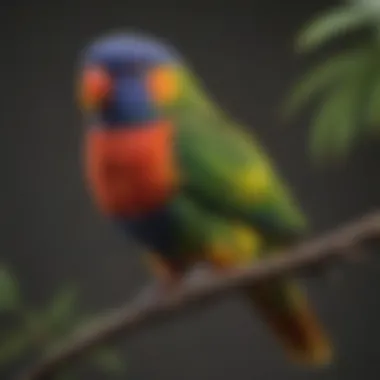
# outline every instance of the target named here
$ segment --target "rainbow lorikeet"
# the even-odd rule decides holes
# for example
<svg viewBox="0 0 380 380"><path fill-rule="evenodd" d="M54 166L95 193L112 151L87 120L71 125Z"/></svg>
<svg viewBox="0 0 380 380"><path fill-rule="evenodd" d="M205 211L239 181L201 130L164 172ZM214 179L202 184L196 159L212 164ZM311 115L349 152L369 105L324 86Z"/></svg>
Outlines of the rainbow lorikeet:
<svg viewBox="0 0 380 380"><path fill-rule="evenodd" d="M85 173L93 198L100 210L146 249L146 257L155 276L167 285L174 286L195 263L206 262L217 270L228 270L249 264L271 254L276 248L288 246L304 235L308 227L307 222L258 141L222 110L209 98L200 81L191 71L182 56L168 44L150 36L125 32L107 35L97 40L86 48L81 61L79 80L79 101L86 120L85 135ZM299 363L318 366L328 364L332 358L332 348L327 336L313 312L306 297L292 279L287 278L256 285L242 290L252 304L281 342L289 355Z"/></svg>

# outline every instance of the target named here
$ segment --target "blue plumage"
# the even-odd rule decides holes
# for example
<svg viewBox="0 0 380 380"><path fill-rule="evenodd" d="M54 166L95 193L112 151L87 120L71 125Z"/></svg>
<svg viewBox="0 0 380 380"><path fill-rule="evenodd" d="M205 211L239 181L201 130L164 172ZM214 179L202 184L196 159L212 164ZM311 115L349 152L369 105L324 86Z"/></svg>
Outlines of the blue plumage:
<svg viewBox="0 0 380 380"><path fill-rule="evenodd" d="M149 37L142 34L120 33L116 33L104 37L96 41L85 51L84 58L84 62L90 62L93 64L102 64L117 69L118 64L125 64L126 62L152 65L178 61L180 58L177 52L169 46Z"/></svg>
<svg viewBox="0 0 380 380"><path fill-rule="evenodd" d="M116 33L102 38L94 42L84 53L82 64L86 65L103 67L111 77L113 87L112 95L90 119L99 121L102 128L113 129L128 126L141 126L157 118L157 109L149 97L144 79L144 75L149 68L161 64L179 62L180 58L176 52L168 46L142 34Z"/></svg>
<svg viewBox="0 0 380 380"><path fill-rule="evenodd" d="M133 125L142 125L142 124L156 119L157 112L149 98L143 82L139 77L135 77L125 76L118 81L114 88L112 96L105 106L101 116L102 121L108 124L109 128L117 128L120 124Z"/></svg>

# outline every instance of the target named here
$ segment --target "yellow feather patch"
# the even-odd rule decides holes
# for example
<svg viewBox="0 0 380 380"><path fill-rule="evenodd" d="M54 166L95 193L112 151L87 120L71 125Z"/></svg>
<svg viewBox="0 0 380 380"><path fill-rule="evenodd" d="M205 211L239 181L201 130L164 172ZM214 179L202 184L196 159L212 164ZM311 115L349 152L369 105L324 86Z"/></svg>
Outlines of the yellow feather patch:
<svg viewBox="0 0 380 380"><path fill-rule="evenodd" d="M216 237L208 255L208 259L217 266L223 268L229 268L237 266L243 266L252 262L257 256L257 254L261 248L263 243L262 239L258 233L252 229L241 224L230 225L230 230L226 232L226 235Z"/></svg>
<svg viewBox="0 0 380 380"><path fill-rule="evenodd" d="M262 240L260 236L256 231L243 225L235 225L233 229L234 235L236 239L237 247L235 255L236 260L239 264L250 263L262 246Z"/></svg>
<svg viewBox="0 0 380 380"><path fill-rule="evenodd" d="M169 104L178 98L179 92L179 80L178 76L176 72L172 67L168 66L160 66L155 68L150 71L147 77L147 86L150 94L152 98L157 105L165 105Z"/></svg>
<svg viewBox="0 0 380 380"><path fill-rule="evenodd" d="M238 195L240 199L250 201L252 201L252 199L259 200L263 198L267 195L270 184L270 174L268 168L264 165L255 165L255 166L243 171L238 173L237 182Z"/></svg>

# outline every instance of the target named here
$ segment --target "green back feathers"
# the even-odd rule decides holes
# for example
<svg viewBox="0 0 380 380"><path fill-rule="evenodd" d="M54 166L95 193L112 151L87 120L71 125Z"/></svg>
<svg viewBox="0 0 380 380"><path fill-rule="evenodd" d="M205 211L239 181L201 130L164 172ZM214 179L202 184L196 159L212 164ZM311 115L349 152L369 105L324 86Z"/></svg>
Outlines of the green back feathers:
<svg viewBox="0 0 380 380"><path fill-rule="evenodd" d="M179 71L182 88L181 97L174 107L169 111L177 126L176 149L183 182L183 195L205 208L221 216L230 218L253 225L268 238L281 239L301 234L306 227L306 220L291 196L286 186L277 175L273 166L263 149L253 136L232 120L209 98L196 77L184 68Z"/></svg>

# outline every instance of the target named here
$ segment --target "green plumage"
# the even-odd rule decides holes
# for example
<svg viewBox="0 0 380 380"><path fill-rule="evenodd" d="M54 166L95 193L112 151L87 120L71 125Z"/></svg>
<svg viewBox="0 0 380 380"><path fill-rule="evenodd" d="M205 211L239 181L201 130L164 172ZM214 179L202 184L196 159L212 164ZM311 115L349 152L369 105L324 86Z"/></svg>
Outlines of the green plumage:
<svg viewBox="0 0 380 380"><path fill-rule="evenodd" d="M175 221L172 231L172 238L176 240L179 247L176 258L185 261L209 260L215 267L226 269L249 264L266 254L270 254L277 248L285 246L305 234L307 230L306 218L277 173L269 158L254 137L233 121L208 99L201 86L188 70L181 68L177 72L181 90L178 102L165 109L165 113L175 124L175 150L181 181L180 194L170 202L169 209ZM243 290L250 301L261 314L286 347L293 358L311 364L324 364L330 360L331 352L329 343L298 287L291 280L280 280Z"/></svg>
<svg viewBox="0 0 380 380"><path fill-rule="evenodd" d="M199 83L188 71L182 68L178 72L181 89L180 99L166 111L174 121L176 128L175 145L182 184L180 197L174 201L188 224L205 224L205 214L211 218L209 223L214 224L218 217L221 221L233 219L254 227L269 244L280 245L304 234L307 229L306 219L291 196L286 186L279 177L268 157L252 135L247 133L243 128L231 120L206 97ZM187 221L186 213L188 211L191 221Z"/></svg>

